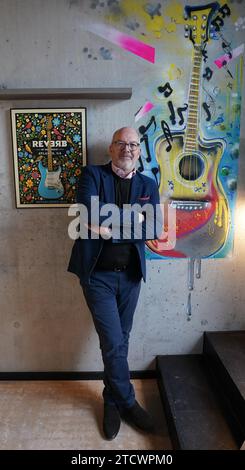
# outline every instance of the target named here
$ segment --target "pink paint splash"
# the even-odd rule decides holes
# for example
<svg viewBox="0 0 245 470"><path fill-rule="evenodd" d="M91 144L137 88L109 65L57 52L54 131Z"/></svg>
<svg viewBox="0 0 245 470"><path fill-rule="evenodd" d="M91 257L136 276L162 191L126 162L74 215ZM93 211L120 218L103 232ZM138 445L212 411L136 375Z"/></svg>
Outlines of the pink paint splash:
<svg viewBox="0 0 245 470"><path fill-rule="evenodd" d="M123 33L109 26L102 24L94 24L88 29L92 32L106 39L124 49L152 63L155 63L155 48L149 45L144 43L133 37Z"/></svg>
<svg viewBox="0 0 245 470"><path fill-rule="evenodd" d="M225 54L216 59L214 62L217 66L218 68L222 68L224 66L233 59L237 57L244 52L244 44L241 45L234 49L233 50L231 53L232 54L230 58L229 54Z"/></svg>
<svg viewBox="0 0 245 470"><path fill-rule="evenodd" d="M135 122L136 122L141 118L153 108L154 108L154 104L149 101L147 101L139 110L136 114L135 117Z"/></svg>

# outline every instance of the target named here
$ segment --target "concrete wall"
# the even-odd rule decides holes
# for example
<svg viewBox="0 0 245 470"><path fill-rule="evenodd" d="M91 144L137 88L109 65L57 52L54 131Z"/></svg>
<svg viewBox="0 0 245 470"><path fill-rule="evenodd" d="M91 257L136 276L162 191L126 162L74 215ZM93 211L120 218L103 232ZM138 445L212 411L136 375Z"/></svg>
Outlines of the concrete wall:
<svg viewBox="0 0 245 470"><path fill-rule="evenodd" d="M77 279L66 270L72 244L67 235L68 217L66 209L15 209L13 163L9 109L16 107L72 107L86 106L88 119L88 163L100 163L108 161L107 149L113 129L126 125L134 125L134 114L142 104L144 78L152 73L152 65L85 30L86 24L100 18L102 8L97 1L55 0L0 0L0 62L0 88L115 87L134 87L131 101L102 101L84 100L0 102L0 311L1 317L0 340L0 371L102 370L98 340ZM196 282L192 301L193 313L191 322L187 322L185 311L187 296L187 260L147 261L148 283L142 285L141 297L136 312L130 350L130 368L137 369L151 367L156 354L192 353L200 351L202 334L204 330L237 329L245 328L244 302L245 298L244 280L245 276L245 210L242 227L241 213L245 206L244 189L245 166L244 161L245 141L244 137L245 124L243 107L241 134L240 170L237 213L237 225L234 254L230 259L202 261L202 279ZM101 47L107 49L113 60L107 60L105 52Z"/></svg>

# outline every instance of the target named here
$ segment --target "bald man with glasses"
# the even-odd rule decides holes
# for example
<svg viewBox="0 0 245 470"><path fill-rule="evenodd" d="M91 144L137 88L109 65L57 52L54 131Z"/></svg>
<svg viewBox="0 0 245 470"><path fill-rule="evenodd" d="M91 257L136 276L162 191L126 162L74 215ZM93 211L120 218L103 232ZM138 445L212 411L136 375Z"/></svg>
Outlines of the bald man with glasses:
<svg viewBox="0 0 245 470"><path fill-rule="evenodd" d="M89 215L88 232L90 236L86 239L78 238L74 244L68 270L74 273L79 277L81 286L99 338L104 368L104 388L103 392L104 404L103 430L106 438L110 440L116 437L120 429L121 417L134 426L144 431L153 432L154 424L151 417L139 404L136 400L133 386L130 380L130 374L127 360L129 337L133 322L133 317L138 301L142 279L146 281L145 242L147 238L146 223L147 216L138 211L138 222L142 227L142 236L135 235L135 219L130 219L130 236L123 237L123 224L125 213L128 209L124 209L125 204L138 204L140 208L146 203L153 207L154 219L154 234L151 238L156 238L162 228L162 218L156 215L156 207L159 203L159 194L157 186L154 180L138 172L136 166L141 153L139 136L135 129L128 127L124 127L115 131L109 149L111 160L107 165L89 165L84 167L80 180L77 195L77 202L86 206L88 211L91 212L91 197L99 197L99 206L102 211L106 204L115 204L119 210L120 220L120 237L115 237L109 228L103 224L105 217L101 215L97 224L91 223L91 213Z"/></svg>

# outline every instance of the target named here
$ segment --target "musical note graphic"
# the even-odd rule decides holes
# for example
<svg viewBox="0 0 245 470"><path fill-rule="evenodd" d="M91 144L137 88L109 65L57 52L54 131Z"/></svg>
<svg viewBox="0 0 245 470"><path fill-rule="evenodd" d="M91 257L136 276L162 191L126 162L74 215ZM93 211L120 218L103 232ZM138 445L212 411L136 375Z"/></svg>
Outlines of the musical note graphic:
<svg viewBox="0 0 245 470"><path fill-rule="evenodd" d="M172 146L171 142L173 141L173 137L170 129L169 126L165 120L162 120L161 122L161 126L165 137L168 143L168 146L166 148L166 152L169 152L171 150Z"/></svg>
<svg viewBox="0 0 245 470"><path fill-rule="evenodd" d="M209 81L210 81L213 75L213 71L209 68L211 67L207 67L206 66L205 71L203 75L203 78L205 78Z"/></svg>
<svg viewBox="0 0 245 470"><path fill-rule="evenodd" d="M205 102L202 103L203 108L207 114L206 121L210 121L211 119L211 114L209 110L210 106Z"/></svg>
<svg viewBox="0 0 245 470"><path fill-rule="evenodd" d="M173 90L169 82L167 82L164 86L160 86L159 85L158 90L161 94L162 92L166 98L170 96L172 94Z"/></svg>

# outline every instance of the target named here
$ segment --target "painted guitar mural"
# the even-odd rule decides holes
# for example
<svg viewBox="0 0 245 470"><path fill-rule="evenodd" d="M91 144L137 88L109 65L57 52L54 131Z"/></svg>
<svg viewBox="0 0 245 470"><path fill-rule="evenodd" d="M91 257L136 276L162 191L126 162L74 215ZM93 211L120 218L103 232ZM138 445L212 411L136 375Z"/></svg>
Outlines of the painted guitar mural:
<svg viewBox="0 0 245 470"><path fill-rule="evenodd" d="M38 191L41 197L45 199L58 199L64 195L64 189L62 183L60 179L61 167L59 167L55 172L53 169L53 161L51 145L52 117L49 115L47 125L47 138L48 146L47 144L48 158L48 164L47 168L43 166L42 162L40 161L38 166L41 174L41 179L38 187Z"/></svg>
<svg viewBox="0 0 245 470"><path fill-rule="evenodd" d="M202 76L202 53L209 38L209 31L212 18L219 7L219 3L215 2L202 7L185 7L185 11L188 22L185 27L186 34L193 44L193 53L191 79L189 87L187 124L184 131L172 131L172 149L168 151L168 141L162 136L157 137L155 143L155 151L160 173L160 182L159 191L162 204L166 202L176 209L176 246L170 250L166 250L164 235L159 239L147 242L148 249L161 256L172 257L208 257L217 252L224 244L228 236L229 224L229 211L226 197L218 176L218 168L226 145L224 139L205 139L201 134L199 125L199 98Z"/></svg>

